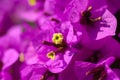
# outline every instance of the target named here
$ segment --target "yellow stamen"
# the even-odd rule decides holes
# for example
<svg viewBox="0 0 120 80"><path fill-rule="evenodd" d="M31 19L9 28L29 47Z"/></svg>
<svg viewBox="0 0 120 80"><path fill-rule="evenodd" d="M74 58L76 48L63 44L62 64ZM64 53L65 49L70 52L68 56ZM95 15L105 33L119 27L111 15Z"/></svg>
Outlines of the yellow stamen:
<svg viewBox="0 0 120 80"><path fill-rule="evenodd" d="M44 80L44 76L41 76L40 80Z"/></svg>
<svg viewBox="0 0 120 80"><path fill-rule="evenodd" d="M28 0L29 5L31 6L35 6L36 4L36 0Z"/></svg>
<svg viewBox="0 0 120 80"><path fill-rule="evenodd" d="M92 6L89 6L86 11L89 11L88 12L92 10ZM81 15L84 16L84 13L85 11L81 11Z"/></svg>
<svg viewBox="0 0 120 80"><path fill-rule="evenodd" d="M102 18L103 17L100 17L96 18L96 20L101 20Z"/></svg>
<svg viewBox="0 0 120 80"><path fill-rule="evenodd" d="M97 17L99 18L91 19L92 22L94 22L98 21L102 19L102 17Z"/></svg>
<svg viewBox="0 0 120 80"><path fill-rule="evenodd" d="M97 80L102 80L104 78L102 77L101 77Z"/></svg>
<svg viewBox="0 0 120 80"><path fill-rule="evenodd" d="M24 54L22 53L20 53L19 57L19 61L22 62L24 62L25 58L24 59Z"/></svg>
<svg viewBox="0 0 120 80"><path fill-rule="evenodd" d="M84 11L81 11L81 15L84 16Z"/></svg>
<svg viewBox="0 0 120 80"><path fill-rule="evenodd" d="M87 11L91 11L92 10L92 6L89 6L87 10Z"/></svg>
<svg viewBox="0 0 120 80"><path fill-rule="evenodd" d="M53 51L49 51L51 52L47 53L47 57L53 60L55 59L55 52Z"/></svg>
<svg viewBox="0 0 120 80"><path fill-rule="evenodd" d="M86 74L87 77L91 72L92 71L87 71Z"/></svg>
<svg viewBox="0 0 120 80"><path fill-rule="evenodd" d="M54 33L52 39L53 43L57 44L61 44L63 41L63 35L60 33Z"/></svg>

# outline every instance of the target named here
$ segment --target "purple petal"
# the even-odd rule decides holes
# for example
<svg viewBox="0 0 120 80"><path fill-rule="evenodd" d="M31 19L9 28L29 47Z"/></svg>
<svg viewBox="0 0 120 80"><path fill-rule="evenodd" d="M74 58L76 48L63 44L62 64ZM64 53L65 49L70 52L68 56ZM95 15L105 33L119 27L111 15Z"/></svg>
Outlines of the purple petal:
<svg viewBox="0 0 120 80"><path fill-rule="evenodd" d="M116 13L119 9L120 11L120 4L119 6L120 0L107 0L108 9L113 13Z"/></svg>
<svg viewBox="0 0 120 80"><path fill-rule="evenodd" d="M54 73L58 73L62 71L67 67L71 60L74 54L75 53L70 52L72 51L67 50L64 54L64 55L65 56L61 55L62 59L57 58L59 59L57 60L55 60L52 64L48 65L48 69L52 72Z"/></svg>
<svg viewBox="0 0 120 80"><path fill-rule="evenodd" d="M66 8L64 12L66 18L66 15L68 15L68 20L73 21L71 22L76 22L80 19L79 16L80 18L79 14L86 9L88 2L88 0L72 0L68 6Z"/></svg>
<svg viewBox="0 0 120 80"><path fill-rule="evenodd" d="M5 51L4 56L2 59L2 60L4 64L3 69L4 69L10 66L17 61L17 60L19 56L18 52L14 49L9 49Z"/></svg>
<svg viewBox="0 0 120 80"><path fill-rule="evenodd" d="M23 20L30 21L36 21L39 17L40 13L39 12L31 11L18 11L18 15L17 13L18 18Z"/></svg>
<svg viewBox="0 0 120 80"><path fill-rule="evenodd" d="M72 42L77 42L78 41L78 37L81 38L79 37L83 34L80 32L76 32L78 34L75 34L75 32L72 25L73 24L69 24L71 23L69 22L65 24L70 27L68 27L69 29L66 39L67 38L66 40L68 44Z"/></svg>
<svg viewBox="0 0 120 80"><path fill-rule="evenodd" d="M120 70L117 68L113 68L113 70L112 68L113 72L115 72L120 79Z"/></svg>
<svg viewBox="0 0 120 80"><path fill-rule="evenodd" d="M26 53L25 54L25 60L27 64L34 64L38 62L38 57L32 45L31 44L28 48Z"/></svg>
<svg viewBox="0 0 120 80"><path fill-rule="evenodd" d="M86 73L87 72L96 66L97 65L87 62L76 61L75 66L75 71L77 76L79 80L91 80L93 78L91 76L87 76Z"/></svg>
<svg viewBox="0 0 120 80"><path fill-rule="evenodd" d="M120 78L110 69L108 65L104 65L106 66L107 75L108 73L107 80L120 80Z"/></svg>
<svg viewBox="0 0 120 80"><path fill-rule="evenodd" d="M117 21L116 21L116 18L112 15L113 14L108 11L108 10L105 10L105 11L102 17L102 19L104 22L100 22L101 27L100 27L100 31L98 33L96 38L96 40L106 37L106 36L112 36L112 35L115 35L116 27L117 27ZM104 25L104 24L106 24ZM105 23L104 23L105 22Z"/></svg>
<svg viewBox="0 0 120 80"><path fill-rule="evenodd" d="M109 66L115 61L115 57L111 56L112 57L109 57L101 62L97 63L99 64L97 65L106 64Z"/></svg>

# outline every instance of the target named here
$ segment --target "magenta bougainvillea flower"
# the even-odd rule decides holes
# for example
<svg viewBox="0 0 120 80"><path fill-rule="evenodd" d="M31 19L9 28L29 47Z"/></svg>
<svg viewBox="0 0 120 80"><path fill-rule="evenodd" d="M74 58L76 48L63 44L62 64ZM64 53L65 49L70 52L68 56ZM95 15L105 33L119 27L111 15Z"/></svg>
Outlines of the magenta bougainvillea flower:
<svg viewBox="0 0 120 80"><path fill-rule="evenodd" d="M0 79L3 80L1 79L6 80L8 78L11 80L12 80L12 78L9 72L10 68L10 66L14 64L17 60L19 56L18 52L14 49L10 48L12 49L9 49L3 52L5 53L0 52L2 53L1 54L0 57L1 55L0 60ZM6 77L7 76L9 77Z"/></svg>
<svg viewBox="0 0 120 80"><path fill-rule="evenodd" d="M41 32L33 42L34 44L35 49L37 50L38 58L39 59L38 63L42 64L51 71L51 72L56 73L60 72L66 68L72 58L72 57L75 53L75 51L72 47L72 44L74 44L78 42L80 40L81 32L76 33L76 31L75 33L72 25L71 25L69 21L64 23L63 23L61 27L61 28L65 28L63 29L58 28L54 28L54 30L48 30Z"/></svg>
<svg viewBox="0 0 120 80"><path fill-rule="evenodd" d="M114 62L115 58L114 57L110 57L106 59L101 61L96 64L91 63L87 62L84 62L80 61L76 62L75 68L77 76L78 76L78 79L87 80L115 80L113 79L119 80L119 77L114 73L116 72L112 71L112 68L111 70L110 65Z"/></svg>
<svg viewBox="0 0 120 80"><path fill-rule="evenodd" d="M34 65L24 65L21 69L20 74L21 72L21 79L24 80L37 80L41 79L42 80L45 72L47 71L47 69L41 65L36 65L38 64Z"/></svg>
<svg viewBox="0 0 120 80"><path fill-rule="evenodd" d="M94 1L90 0L82 0L84 1L76 0L72 0L66 8L64 12L65 19L69 20L73 23L75 23L74 27L75 27L79 30L83 29L81 30L86 33L89 37L96 40L106 37L106 36L115 35L116 26L117 24L116 19L112 13L108 10L106 6L107 6L106 1L104 0L105 1L94 0L96 1L92 0ZM99 1L99 5L98 3Z"/></svg>
<svg viewBox="0 0 120 80"><path fill-rule="evenodd" d="M0 80L120 80L120 45L119 41L120 37L120 24L119 26L120 18L120 11L119 0L21 0L0 0Z"/></svg>
<svg viewBox="0 0 120 80"><path fill-rule="evenodd" d="M120 79L119 74L119 66L118 68L119 60L119 56L120 58L119 52L120 48L119 50L120 46L119 43L112 38L110 37L106 40L108 41L104 46L103 48L97 51L94 51L93 55L91 56L90 57L90 58L84 61L80 61L76 62L77 68L75 65L76 74L78 75L78 80L80 78L80 79L85 80L90 80L94 78L94 80L98 79L103 80L112 80L117 79L115 80L119 79L118 80ZM79 77L81 74L82 76L83 77ZM113 45L111 44L112 42L113 44ZM106 72L101 72L104 71Z"/></svg>

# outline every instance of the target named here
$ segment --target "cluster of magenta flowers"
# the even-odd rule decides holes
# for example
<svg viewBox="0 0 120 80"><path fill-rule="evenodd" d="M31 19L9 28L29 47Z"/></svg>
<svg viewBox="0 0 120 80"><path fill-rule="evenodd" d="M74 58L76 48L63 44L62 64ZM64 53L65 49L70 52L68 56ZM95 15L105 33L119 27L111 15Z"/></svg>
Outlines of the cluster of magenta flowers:
<svg viewBox="0 0 120 80"><path fill-rule="evenodd" d="M0 0L0 80L120 80L120 4L120 0Z"/></svg>

